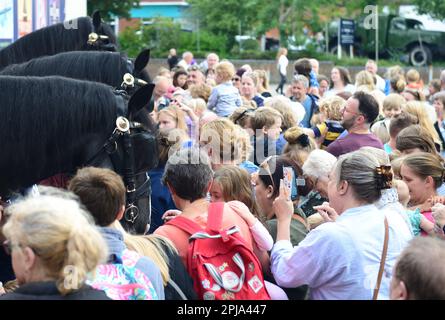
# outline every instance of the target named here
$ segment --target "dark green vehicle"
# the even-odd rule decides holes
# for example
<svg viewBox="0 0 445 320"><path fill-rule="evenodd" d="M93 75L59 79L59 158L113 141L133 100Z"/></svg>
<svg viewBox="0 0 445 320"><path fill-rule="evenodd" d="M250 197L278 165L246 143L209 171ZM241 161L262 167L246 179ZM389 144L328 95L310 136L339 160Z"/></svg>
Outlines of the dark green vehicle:
<svg viewBox="0 0 445 320"><path fill-rule="evenodd" d="M445 56L445 32L433 31L425 30L422 22L414 19L409 19L394 15L379 15L379 56L386 58L390 57L397 58L407 61L414 66L422 66L430 64L433 59L438 59ZM376 31L372 28L365 28L365 17L360 17L356 22L354 51L356 55L375 57L375 45ZM330 23L329 32L329 48L332 53L337 53L337 47L338 21ZM344 52L348 53L350 48L343 48Z"/></svg>

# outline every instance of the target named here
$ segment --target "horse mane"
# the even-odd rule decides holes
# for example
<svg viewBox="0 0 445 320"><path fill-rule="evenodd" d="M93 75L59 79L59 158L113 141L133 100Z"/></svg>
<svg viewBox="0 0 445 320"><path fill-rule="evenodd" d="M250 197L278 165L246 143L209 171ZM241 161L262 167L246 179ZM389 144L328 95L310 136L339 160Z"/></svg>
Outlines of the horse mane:
<svg viewBox="0 0 445 320"><path fill-rule="evenodd" d="M2 152L0 159L0 193L27 186L51 175L61 172L69 166L81 165L79 157L86 156L77 154L81 148L92 141L94 137L100 140L106 139L113 131L117 114L117 100L111 88L103 84L76 80L60 77L24 77L0 76L0 105L2 112L2 120L0 124L0 137ZM54 172L48 172L49 168Z"/></svg>
<svg viewBox="0 0 445 320"><path fill-rule="evenodd" d="M26 35L0 51L0 70L9 65L25 62L33 58L70 51L82 51L91 50L87 43L88 35L95 30L93 24L91 17L82 17L64 23L60 23L43 28ZM116 44L116 38L110 26L102 23L96 32L107 35L111 43ZM71 29L66 27L71 25Z"/></svg>
<svg viewBox="0 0 445 320"><path fill-rule="evenodd" d="M62 76L75 79L91 81L107 84L113 87L119 87L122 83L124 74L131 70L126 57L120 53L116 52L98 51L73 51L71 52L66 52L51 56L36 58L21 64L16 64L8 66L0 72L0 75L27 76Z"/></svg>

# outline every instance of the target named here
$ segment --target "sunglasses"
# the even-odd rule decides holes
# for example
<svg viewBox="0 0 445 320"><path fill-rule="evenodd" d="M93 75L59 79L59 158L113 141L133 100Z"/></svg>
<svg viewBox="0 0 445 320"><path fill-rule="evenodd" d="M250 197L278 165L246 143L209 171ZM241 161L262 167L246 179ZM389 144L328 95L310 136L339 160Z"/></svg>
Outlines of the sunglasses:
<svg viewBox="0 0 445 320"><path fill-rule="evenodd" d="M237 82L238 82L242 79L240 78L232 78L232 81Z"/></svg>
<svg viewBox="0 0 445 320"><path fill-rule="evenodd" d="M194 65L189 67L188 67L187 71L195 71L200 70L199 66Z"/></svg>
<svg viewBox="0 0 445 320"><path fill-rule="evenodd" d="M252 110L246 109L248 110L243 111L234 121L235 124L239 124L238 123L243 117L248 115L252 113Z"/></svg>
<svg viewBox="0 0 445 320"><path fill-rule="evenodd" d="M274 190L276 190L275 184L274 181L270 167L269 162L272 158L278 158L278 156L274 155L275 156L270 156L265 159L260 165L259 167L262 169L264 169L268 175L272 183Z"/></svg>

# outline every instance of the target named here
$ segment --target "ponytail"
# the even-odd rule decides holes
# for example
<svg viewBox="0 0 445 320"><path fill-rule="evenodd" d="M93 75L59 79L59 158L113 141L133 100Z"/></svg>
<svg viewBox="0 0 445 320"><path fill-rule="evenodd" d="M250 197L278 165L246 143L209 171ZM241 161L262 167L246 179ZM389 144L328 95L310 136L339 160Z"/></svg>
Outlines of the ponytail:
<svg viewBox="0 0 445 320"><path fill-rule="evenodd" d="M63 267L60 271L56 282L59 292L63 295L69 294L69 293L82 287L86 280L89 273L94 271L97 265L105 262L105 258L107 255L107 247L103 242L101 235L96 231L94 226L82 226L82 230L79 226L72 230L66 243L65 253L65 259L63 262Z"/></svg>

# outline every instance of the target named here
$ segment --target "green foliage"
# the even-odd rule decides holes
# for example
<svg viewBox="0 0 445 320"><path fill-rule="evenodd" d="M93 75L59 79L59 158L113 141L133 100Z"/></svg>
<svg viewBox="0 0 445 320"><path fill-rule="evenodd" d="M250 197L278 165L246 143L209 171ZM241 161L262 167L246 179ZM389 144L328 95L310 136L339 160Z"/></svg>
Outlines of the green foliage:
<svg viewBox="0 0 445 320"><path fill-rule="evenodd" d="M257 13L258 7L257 0L243 0L245 1L233 0L216 1L214 0L189 0L190 7L187 13L188 17L193 21L199 21L200 29L208 32L218 37L225 36L227 40L224 46L224 50L229 51L235 44L235 36L239 34L240 26L242 34L248 34L255 30L253 26L257 19Z"/></svg>
<svg viewBox="0 0 445 320"><path fill-rule="evenodd" d="M419 14L429 14L434 18L441 20L445 20L445 1L441 0L413 0L413 4L417 5Z"/></svg>
<svg viewBox="0 0 445 320"><path fill-rule="evenodd" d="M121 0L117 1L113 0L87 0L87 11L90 16L96 10L100 10L102 17L105 21L112 21L112 16L116 16L121 17L130 18L130 10L134 7L138 7L141 0Z"/></svg>
<svg viewBox="0 0 445 320"><path fill-rule="evenodd" d="M179 53L186 51L193 51L196 58L204 57L210 52L217 52L221 55L225 55L225 45L227 42L227 36L223 36L213 35L207 31L197 32L182 31L180 25L167 18L158 18L150 25L142 26L140 25L134 28L128 28L121 32L119 36L119 41L121 48L131 57L135 57L143 48L150 48L152 57L166 57L170 48L176 48Z"/></svg>

